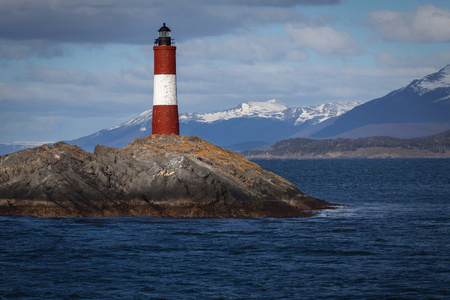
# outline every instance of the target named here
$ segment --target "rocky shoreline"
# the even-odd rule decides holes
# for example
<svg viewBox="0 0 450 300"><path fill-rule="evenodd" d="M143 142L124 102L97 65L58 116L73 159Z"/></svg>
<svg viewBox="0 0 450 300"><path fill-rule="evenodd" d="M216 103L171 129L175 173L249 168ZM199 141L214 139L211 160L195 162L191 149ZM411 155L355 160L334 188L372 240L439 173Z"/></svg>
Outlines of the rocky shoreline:
<svg viewBox="0 0 450 300"><path fill-rule="evenodd" d="M114 148L98 145L93 154L63 142L19 151L11 154L0 156L0 215L27 215L39 217L90 217L123 216L179 217L233 218L238 217L300 217L312 215L315 210L331 208L332 204L305 195L292 183L262 168L231 151L215 146L195 136L153 136L135 140L126 147Z"/></svg>

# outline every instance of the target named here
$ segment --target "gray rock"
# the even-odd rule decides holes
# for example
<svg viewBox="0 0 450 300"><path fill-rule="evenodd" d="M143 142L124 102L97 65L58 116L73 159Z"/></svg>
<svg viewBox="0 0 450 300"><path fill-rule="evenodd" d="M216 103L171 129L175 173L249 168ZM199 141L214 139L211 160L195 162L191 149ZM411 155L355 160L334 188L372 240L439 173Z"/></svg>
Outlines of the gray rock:
<svg viewBox="0 0 450 300"><path fill-rule="evenodd" d="M48 145L20 151L0 157L0 215L30 215L44 217L102 216L216 217L296 217L310 214L311 210L326 208L330 205L324 201L312 198L300 192L295 185L232 152L213 145L196 136L152 136L142 139L137 139L127 146L120 149L97 145L93 154L86 152L79 147L60 142L54 145Z"/></svg>

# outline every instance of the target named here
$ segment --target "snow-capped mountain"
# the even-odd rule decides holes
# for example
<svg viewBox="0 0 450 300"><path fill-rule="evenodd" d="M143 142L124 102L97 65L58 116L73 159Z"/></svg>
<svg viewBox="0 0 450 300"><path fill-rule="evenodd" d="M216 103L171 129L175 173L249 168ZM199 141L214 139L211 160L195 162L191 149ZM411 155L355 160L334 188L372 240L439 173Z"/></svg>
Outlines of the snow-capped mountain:
<svg viewBox="0 0 450 300"><path fill-rule="evenodd" d="M195 113L186 113L180 115L180 121L183 122L195 121L205 123L219 121L223 121L231 119L244 117L249 118L253 117L270 118L284 120L286 117L285 111L289 109L288 106L277 100L274 99L263 102L256 102L252 101L241 103L237 107L227 110L210 113L201 114Z"/></svg>
<svg viewBox="0 0 450 300"><path fill-rule="evenodd" d="M259 145L274 142L291 136L300 130L333 118L337 117L361 104L360 102L341 102L292 108L277 100L273 99L263 102L248 101L240 104L236 107L226 110L203 114L195 113L181 113L179 117L180 121L180 135L195 135L205 139L217 145L225 147L241 143L252 143L252 145ZM91 152L96 144L108 145L117 147L126 145L135 138L145 137L151 133L152 110L147 110L130 120L112 128L102 130L91 135L70 141L71 144L77 145Z"/></svg>
<svg viewBox="0 0 450 300"><path fill-rule="evenodd" d="M273 99L263 102L256 102L252 101L239 104L237 107L223 111L202 114L192 113L180 114L180 122L188 122L193 121L205 123L210 123L218 121L224 121L237 118L263 118L294 122L294 125L300 125L310 120L312 124L316 124L340 115L359 105L363 102L340 102L293 108L288 107L287 105L277 100Z"/></svg>
<svg viewBox="0 0 450 300"><path fill-rule="evenodd" d="M327 120L341 115L352 109L357 106L362 104L362 102L341 102L337 103L329 103L312 106L293 108L293 114L296 118L295 125L300 125L306 122L310 121L311 125L319 124Z"/></svg>
<svg viewBox="0 0 450 300"><path fill-rule="evenodd" d="M130 120L121 124L108 129L105 129L109 131L121 128L123 128L142 125L141 126L140 131L145 131L147 130L144 125L150 120L152 119L152 110L147 110Z"/></svg>
<svg viewBox="0 0 450 300"><path fill-rule="evenodd" d="M437 89L445 89L450 88L450 65L447 66L436 73L431 74L426 76L420 80L415 80L408 86L416 92L420 96L433 91ZM439 99L434 101L446 100L444 99ZM448 99L449 94L446 98Z"/></svg>
<svg viewBox="0 0 450 300"><path fill-rule="evenodd" d="M408 85L392 92L383 97L367 102L344 114L331 125L316 132L310 136L318 138L341 137L353 138L379 135L401 138L413 138L433 135L450 129L450 64L437 72L413 81Z"/></svg>

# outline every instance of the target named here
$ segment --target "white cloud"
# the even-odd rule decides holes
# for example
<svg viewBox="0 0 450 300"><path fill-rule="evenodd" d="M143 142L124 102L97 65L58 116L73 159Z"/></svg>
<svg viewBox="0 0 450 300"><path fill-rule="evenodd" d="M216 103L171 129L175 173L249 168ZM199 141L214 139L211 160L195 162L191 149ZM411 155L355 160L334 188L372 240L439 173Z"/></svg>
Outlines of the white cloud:
<svg viewBox="0 0 450 300"><path fill-rule="evenodd" d="M362 54L364 51L347 32L334 29L328 26L314 27L309 27L301 26L290 23L286 26L285 30L293 40L295 45L301 48L308 48L324 55L334 55L343 57L348 56L354 56Z"/></svg>
<svg viewBox="0 0 450 300"><path fill-rule="evenodd" d="M446 42L450 42L450 9L441 9L431 5L425 6L418 6L417 11L413 12L404 13L386 10L372 12L367 15L368 24L376 30L381 38L395 41L421 43Z"/></svg>
<svg viewBox="0 0 450 300"><path fill-rule="evenodd" d="M283 60L286 56L286 50L290 47L283 47L279 47L279 41L283 38L278 35L263 35L251 33L247 34L228 36L218 40L206 38L202 39L193 39L179 45L182 50L179 55L191 59L226 60L230 62L245 62L268 61Z"/></svg>

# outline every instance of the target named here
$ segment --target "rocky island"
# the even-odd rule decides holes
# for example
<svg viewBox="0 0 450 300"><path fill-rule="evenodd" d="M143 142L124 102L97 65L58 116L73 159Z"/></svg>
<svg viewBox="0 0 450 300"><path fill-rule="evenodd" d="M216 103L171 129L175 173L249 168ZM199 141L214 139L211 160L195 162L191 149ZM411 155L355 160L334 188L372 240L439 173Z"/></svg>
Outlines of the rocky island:
<svg viewBox="0 0 450 300"><path fill-rule="evenodd" d="M281 177L261 168L256 164L230 151L213 145L195 136L153 135L140 139L136 139L127 146L118 148L97 145L93 153L89 153L78 147L61 142L53 145L45 145L0 156L0 215L27 215L39 217L88 217L121 216L183 217L210 217L214 218L253 217L298 217L311 215L316 210L331 207L329 203L305 195L293 184Z"/></svg>

